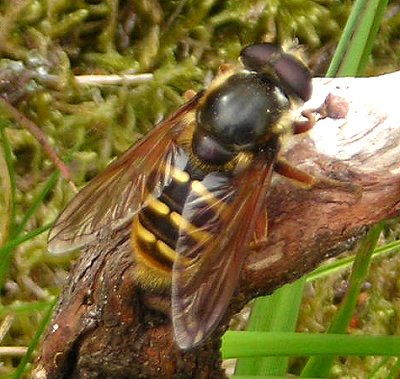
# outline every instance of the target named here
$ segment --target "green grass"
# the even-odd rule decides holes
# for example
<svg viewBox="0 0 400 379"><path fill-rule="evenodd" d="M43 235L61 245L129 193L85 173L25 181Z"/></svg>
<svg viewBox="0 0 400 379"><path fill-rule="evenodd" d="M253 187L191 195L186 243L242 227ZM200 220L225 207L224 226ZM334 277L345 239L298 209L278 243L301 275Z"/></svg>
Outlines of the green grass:
<svg viewBox="0 0 400 379"><path fill-rule="evenodd" d="M12 379L17 379L21 378L27 369L29 369L29 364L33 356L34 352L38 345L42 336L45 331L48 324L50 320L56 303L56 299L55 299L49 303L46 308L46 311L29 345L26 353L21 360L15 371L12 376Z"/></svg>
<svg viewBox="0 0 400 379"><path fill-rule="evenodd" d="M357 252L353 266L348 288L342 302L341 306L332 321L327 331L328 339L334 335L346 333L351 321L358 299L362 286L366 279L372 254L382 230L382 225L378 225L372 228ZM338 352L336 356L349 354L343 354L340 350L341 348L356 347L356 351L357 355L366 355L370 354L375 355L396 355L396 349L390 348L392 345L396 345L396 337L371 337L370 340L356 343L352 346L352 341L338 341L332 345L336 348ZM302 372L302 376L328 376L334 363L335 356L326 357L320 357L318 353L316 356L309 359ZM384 348L389 348L389 354L386 349L384 354L382 353L378 347Z"/></svg>
<svg viewBox="0 0 400 379"><path fill-rule="evenodd" d="M256 300L252 308L251 315L247 327L248 332L243 332L238 335L233 332L229 332L225 335L222 350L227 359L230 355L228 346L231 345L232 352L235 352L235 347L243 349L242 341L235 341L235 335L239 336L244 333L248 336L258 334L257 331L264 335L263 330L272 332L271 334L284 332L288 330L294 331L297 324L297 316L300 310L301 301L305 283L305 277L297 280L294 284L280 288L273 295L261 298ZM265 357L261 359L254 353L258 351L257 345L253 345L253 358L240 359L236 368L236 374L256 375L261 373L271 375L280 375L288 370L288 359L289 353L280 357ZM264 354L267 356L276 354ZM231 338L231 343L228 342ZM240 355L234 356L239 357Z"/></svg>
<svg viewBox="0 0 400 379"><path fill-rule="evenodd" d="M400 347L400 337L386 336L354 336L343 334L337 334L329 333L321 337L321 335L309 333L269 332L253 332L229 331L224 337L222 348L226 359L241 357L288 356L316 356L329 359L333 356L358 355L371 355L390 356L397 355ZM302 376L311 377L323 377L328 376L329 372L324 372L324 367L318 366L317 370L309 369L303 371Z"/></svg>

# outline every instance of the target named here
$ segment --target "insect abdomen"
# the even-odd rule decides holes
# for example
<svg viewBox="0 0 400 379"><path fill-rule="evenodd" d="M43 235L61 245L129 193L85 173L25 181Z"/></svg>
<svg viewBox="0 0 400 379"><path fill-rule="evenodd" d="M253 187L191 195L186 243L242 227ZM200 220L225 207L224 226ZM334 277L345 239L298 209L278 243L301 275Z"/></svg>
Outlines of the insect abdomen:
<svg viewBox="0 0 400 379"><path fill-rule="evenodd" d="M172 267L177 257L176 247L180 232L185 234L184 241L186 245L194 245L202 239L210 237L206 231L201 230L200 226L209 219L216 216L212 207L207 207L206 217L199 219L195 219L190 222L182 216L184 206L190 193L190 199L195 199L196 204L218 202L210 193L206 196L207 189L204 184L204 179L208 174L187 165L187 157L182 168L174 166L169 174L171 180L162 190L161 194L155 198L151 193L146 200L145 205L133 221L132 240L133 249L138 266L139 282L143 285L153 287L164 287L170 283Z"/></svg>

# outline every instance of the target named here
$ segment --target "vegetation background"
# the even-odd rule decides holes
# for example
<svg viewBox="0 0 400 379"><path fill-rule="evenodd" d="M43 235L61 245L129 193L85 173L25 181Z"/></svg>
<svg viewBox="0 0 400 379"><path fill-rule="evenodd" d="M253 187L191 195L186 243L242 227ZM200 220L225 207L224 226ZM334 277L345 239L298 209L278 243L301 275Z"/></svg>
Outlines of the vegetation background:
<svg viewBox="0 0 400 379"><path fill-rule="evenodd" d="M68 166L68 173L78 188L104 169L113 158L119 155L183 102L183 93L189 89L199 90L208 84L221 63L236 62L240 50L246 45L260 41L272 41L286 46L301 45L305 59L316 76L324 76L353 5L351 0L250 0L190 0L168 1L146 0L0 0L0 355L0 378L29 378L32 355L45 322L76 255L53 257L46 250L46 231L74 193L70 184L59 172L49 155L51 146ZM375 261L361 293L350 331L357 334L400 334L400 260L396 254ZM298 325L298 331L324 332L337 309L347 285L348 271L307 284ZM376 75L400 68L400 1L392 1L388 3L365 75ZM334 377L363 378L378 366L377 377L387 377L396 360L373 358L352 357L336 360L330 375ZM112 85L103 83L100 75L153 73L152 79L133 84L128 79ZM397 240L398 230L394 222L386 225L384 236L387 241ZM289 364L293 373L298 373L304 361L296 360ZM94 75L96 83L89 82Z"/></svg>

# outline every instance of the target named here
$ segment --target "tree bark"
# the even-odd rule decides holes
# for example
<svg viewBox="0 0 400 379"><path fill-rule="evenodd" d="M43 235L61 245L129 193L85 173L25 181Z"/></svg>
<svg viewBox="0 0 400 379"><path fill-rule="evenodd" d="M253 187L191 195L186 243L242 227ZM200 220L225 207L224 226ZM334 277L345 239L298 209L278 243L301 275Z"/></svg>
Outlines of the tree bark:
<svg viewBox="0 0 400 379"><path fill-rule="evenodd" d="M374 78L314 79L313 97L302 109L317 109L314 114L321 116L310 133L289 137L282 154L290 163L316 176L333 179L311 189L300 188L284 178L275 175L267 200L269 238L266 244L256 250L249 249L241 277L239 288L220 326L203 346L191 352L183 353L175 345L168 315L169 296L145 294L136 287L131 274L134 263L132 256L123 245L129 243L129 230L125 228L115 232L112 237L83 251L62 293L55 315L42 344L34 375L35 379L108 378L224 378L224 373L220 366L220 337L226 328L231 316L255 296L264 295L312 270L327 257L339 254L350 246L374 223L398 215L400 207L400 108L390 89L400 85L400 72Z"/></svg>

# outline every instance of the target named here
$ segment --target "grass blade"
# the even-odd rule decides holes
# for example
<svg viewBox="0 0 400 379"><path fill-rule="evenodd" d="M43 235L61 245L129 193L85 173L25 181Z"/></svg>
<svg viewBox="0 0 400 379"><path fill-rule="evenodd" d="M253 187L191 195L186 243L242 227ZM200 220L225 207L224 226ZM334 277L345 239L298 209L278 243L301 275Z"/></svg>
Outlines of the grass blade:
<svg viewBox="0 0 400 379"><path fill-rule="evenodd" d="M357 0L354 5L348 21L346 25L327 73L327 77L342 76L357 76L362 74L369 58L376 35L382 18L387 5L388 0Z"/></svg>
<svg viewBox="0 0 400 379"><path fill-rule="evenodd" d="M247 328L248 331L270 331L281 332L294 331L297 323L298 314L304 289L305 279L303 278L290 285L285 286L276 291L273 295L260 298L255 300ZM266 358L251 358L241 359L238 363L235 373L238 375L283 375L287 372L288 362L288 357L270 357Z"/></svg>
<svg viewBox="0 0 400 379"><path fill-rule="evenodd" d="M14 167L13 160L14 160L12 151L6 132L6 128L8 124L8 120L0 119L0 137L4 152L4 157L7 167L9 175L10 189L10 204L9 227L9 235L13 235L15 230L16 214L15 204L16 192L16 183Z"/></svg>
<svg viewBox="0 0 400 379"><path fill-rule="evenodd" d="M400 350L400 337L396 336L368 336L337 334L327 334L323 335L304 333L268 332L251 332L229 331L223 336L222 350L224 359L247 357L278 356L310 356L317 355L324 356L339 355L344 356L349 355L364 356L368 355L385 356L396 356ZM318 373L317 377L321 377Z"/></svg>
<svg viewBox="0 0 400 379"><path fill-rule="evenodd" d="M15 233L15 237L18 237L25 227L30 218L31 218L39 206L40 206L47 195L55 186L60 175L59 171L56 171L48 180L45 185L43 189L32 203L32 205L25 214L23 219L17 228Z"/></svg>
<svg viewBox="0 0 400 379"><path fill-rule="evenodd" d="M54 307L56 303L56 299L54 299L48 308L39 327L34 335L26 353L20 362L11 379L22 379L27 366L31 359L34 351L39 343L40 339L46 328L52 316Z"/></svg>
<svg viewBox="0 0 400 379"><path fill-rule="evenodd" d="M309 282L313 281L344 270L352 265L354 261L355 257L354 255L348 256L334 261L327 264L322 265L306 276L306 281ZM383 246L377 247L374 251L371 258L374 259L383 255L399 251L400 247L400 241L394 241Z"/></svg>
<svg viewBox="0 0 400 379"><path fill-rule="evenodd" d="M352 272L349 283L349 287L342 304L338 312L335 316L327 332L331 334L336 334L345 333L351 320L355 308L357 303L358 295L368 273L368 269L374 247L375 247L382 229L382 225L380 224L372 229L364 240L356 256ZM329 357L311 357L303 370L302 375L307 376L328 376L336 356L331 356Z"/></svg>
<svg viewBox="0 0 400 379"><path fill-rule="evenodd" d="M52 224L53 223L49 223L30 232L7 243L7 244L0 248L0 289L3 288L6 278L7 272L9 267L9 263L13 249L14 249L23 242L27 241L51 228Z"/></svg>

